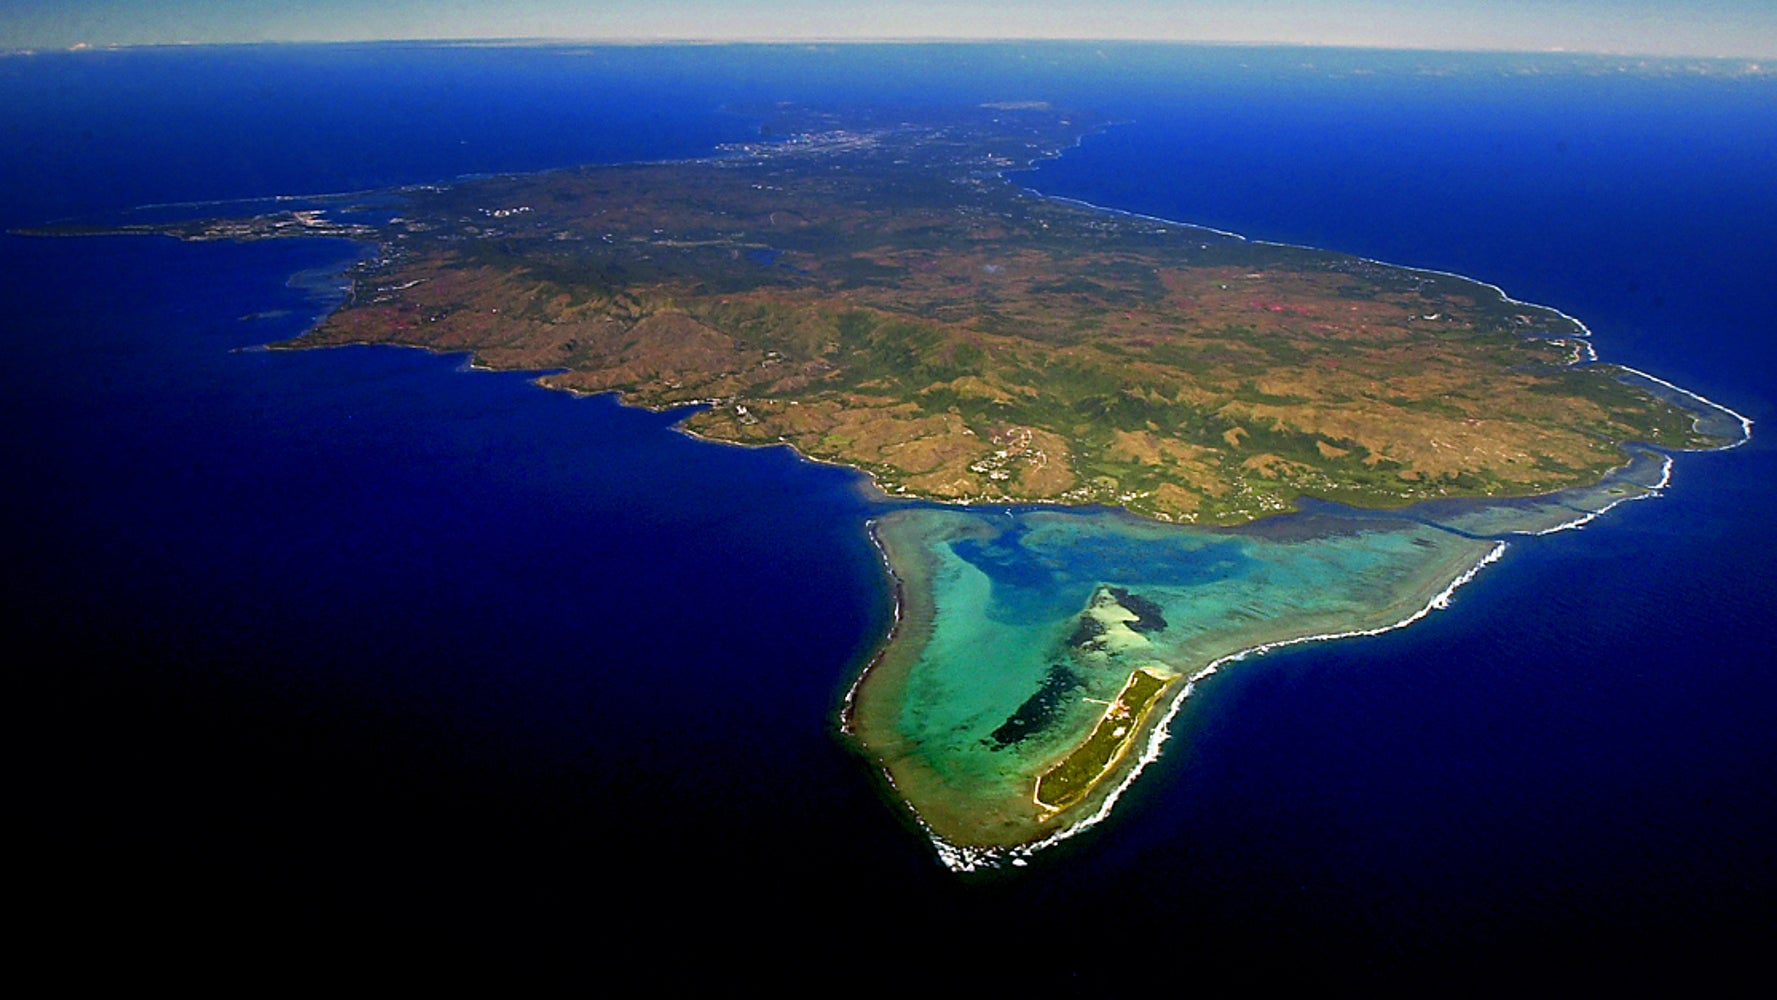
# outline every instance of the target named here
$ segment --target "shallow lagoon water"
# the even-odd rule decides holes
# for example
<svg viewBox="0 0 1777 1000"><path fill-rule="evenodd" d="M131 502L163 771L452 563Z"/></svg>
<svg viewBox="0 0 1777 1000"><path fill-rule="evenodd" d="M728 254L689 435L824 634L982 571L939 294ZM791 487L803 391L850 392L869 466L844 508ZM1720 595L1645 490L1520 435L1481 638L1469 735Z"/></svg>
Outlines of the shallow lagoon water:
<svg viewBox="0 0 1777 1000"><path fill-rule="evenodd" d="M20 889L44 936L90 962L95 947L188 976L193 944L280 968L347 958L490 961L575 970L683 940L692 914L700 955L781 976L834 960L850 975L928 980L937 943L968 942L978 970L1011 980L1097 982L1103 953L1048 948L1056 940L1105 941L1105 914L1168 933L1168 986L1226 971L1257 979L1411 966L1512 977L1537 956L1594 978L1666 961L1692 974L1761 963L1777 918L1777 680L1766 665L1776 597L1770 436L1732 454L1679 456L1662 501L1626 504L1581 530L1521 539L1444 613L1385 636L1283 649L1201 685L1172 724L1177 736L1096 833L1037 856L1021 875L958 882L876 791L832 731L835 706L889 611L850 476L772 455L695 445L655 416L548 393L411 352L229 353L293 333L310 306L283 286L290 271L327 264L323 250L3 240L9 286L9 527L10 634L51 650L9 675L18 817L42 883ZM325 51L103 53L10 61L0 75L19 140L0 149L2 221L18 226L156 201L325 191L598 159L691 155L747 131L725 101L829 95L989 99L1034 95L1110 110L1132 121L1028 175L1037 188L1154 214L1472 274L1585 318L1605 359L1633 364L1770 420L1777 190L1766 182L1777 133L1768 83L1591 75L1427 77L1416 66L1470 57L1384 57L1409 72L1340 78L1337 64L1369 56L1272 52L949 51L932 72L919 51L473 52L368 48ZM664 66L678 83L646 93L615 78ZM171 921L165 900L187 900L201 915Z"/></svg>
<svg viewBox="0 0 1777 1000"><path fill-rule="evenodd" d="M857 730L950 865L963 871L1023 858L1101 821L1145 765L1157 759L1172 717L1198 681L1249 655L1309 641L1371 636L1403 626L1447 605L1455 590L1504 553L1507 539L1553 534L1585 526L1625 502L1656 497L1671 482L1672 456L1637 448L1628 463L1599 482L1535 497L1428 501L1385 513L1308 499L1302 511L1222 530L1163 524L1114 510L913 507L879 518L873 530L899 582L905 620L857 686ZM1046 802L1040 782L1092 733L1138 670L1167 681L1161 696L1085 798ZM1750 420L1700 398L1673 390L1728 450L1749 441Z"/></svg>
<svg viewBox="0 0 1777 1000"><path fill-rule="evenodd" d="M1295 515L1275 520L1259 531L1162 525L1113 511L1081 512L1035 509L969 511L922 507L889 514L876 527L892 560L922 564L903 577L930 595L914 602L902 649L890 649L861 686L859 717L865 747L882 756L897 789L904 792L938 839L953 847L994 847L1047 838L1102 816L1095 812L1137 759L1157 749L1167 703L1188 693L1187 683L1232 656L1306 639L1385 630L1420 615L1499 547L1497 542L1401 518L1382 518L1351 512ZM1034 779L1083 739L1136 669L1174 681L1121 769L1072 811L1052 818L1030 801ZM1132 608L1146 608L1146 623L1123 625ZM1109 606L1112 614L1086 617L1092 606ZM1055 701L1031 718L1039 696ZM964 852L965 867L984 860Z"/></svg>

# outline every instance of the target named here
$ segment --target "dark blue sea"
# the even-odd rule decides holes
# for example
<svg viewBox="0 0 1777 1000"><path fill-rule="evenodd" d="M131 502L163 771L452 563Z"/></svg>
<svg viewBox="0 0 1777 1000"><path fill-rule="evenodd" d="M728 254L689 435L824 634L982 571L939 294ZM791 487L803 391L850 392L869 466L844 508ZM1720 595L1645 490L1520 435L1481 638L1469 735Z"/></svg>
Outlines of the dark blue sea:
<svg viewBox="0 0 1777 1000"><path fill-rule="evenodd" d="M467 371L462 358L386 348L262 351L323 315L358 248L336 241L195 245L158 238L0 238L5 546L7 825L20 836L12 896L44 954L101 955L160 971L199 968L221 953L264 969L326 970L360 959L413 968L502 965L600 981L623 959L672 975L799 976L838 963L865 982L943 975L1117 995L1243 978L1421 975L1444 985L1552 966L1571 977L1752 967L1777 929L1777 532L1772 525L1777 417L1777 81L1597 59L1144 46L558 49L400 45L147 50L0 57L0 227L219 211L186 203L362 189L589 162L693 156L757 132L756 110L773 102L1051 100L1125 121L1016 179L1041 191L1239 232L1473 275L1583 319L1601 355L1666 377L1759 421L1752 444L1726 453L1680 456L1663 497L1625 505L1581 530L1517 542L1443 613L1391 635L1266 655L1205 683L1111 821L1011 873L963 878L944 870L836 732L838 700L891 614L854 474L771 451L709 446L672 431L672 417L536 389L524 375Z"/></svg>

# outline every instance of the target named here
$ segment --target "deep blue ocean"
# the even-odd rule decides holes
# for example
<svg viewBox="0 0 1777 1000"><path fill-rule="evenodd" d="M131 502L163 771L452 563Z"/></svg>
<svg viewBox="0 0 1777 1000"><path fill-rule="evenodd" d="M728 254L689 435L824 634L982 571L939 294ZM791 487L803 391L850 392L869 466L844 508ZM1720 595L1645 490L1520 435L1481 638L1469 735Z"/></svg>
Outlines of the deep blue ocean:
<svg viewBox="0 0 1777 1000"><path fill-rule="evenodd" d="M757 133L755 110L776 101L928 103L1043 98L1124 121L1016 180L1048 194L1482 278L1586 321L1601 355L1666 377L1759 421L1752 444L1727 453L1680 456L1665 496L1621 507L1582 530L1517 542L1444 612L1392 635L1271 654L1222 673L1193 696L1167 749L1103 825L1011 874L963 879L944 870L835 731L838 700L891 613L855 475L788 455L702 444L670 430L672 418L537 389L522 375L466 371L463 359L390 348L263 352L321 316L355 247L331 241L192 246L158 238L0 238L5 578L10 827L24 832L22 899L44 943L178 968L212 949L281 969L340 960L494 962L600 978L612 958L671 953L678 976L719 968L806 972L838 958L864 975L924 975L958 961L984 981L1135 994L1105 963L1137 946L1145 976L1184 988L1203 975L1518 974L1542 959L1579 978L1639 969L1751 967L1777 927L1777 574L1770 499L1777 491L1777 84L1586 59L1144 46L517 49L403 45L156 50L0 57L0 228L118 216L140 206L360 189L587 162L686 157Z"/></svg>

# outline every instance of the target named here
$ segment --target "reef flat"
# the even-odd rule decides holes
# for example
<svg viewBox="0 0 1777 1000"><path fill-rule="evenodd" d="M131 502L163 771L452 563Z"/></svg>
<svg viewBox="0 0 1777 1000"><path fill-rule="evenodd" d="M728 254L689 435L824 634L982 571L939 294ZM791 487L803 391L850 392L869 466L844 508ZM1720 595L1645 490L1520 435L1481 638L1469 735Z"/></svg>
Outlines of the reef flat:
<svg viewBox="0 0 1777 1000"><path fill-rule="evenodd" d="M1094 208L1021 190L1007 175L1109 124L1033 103L941 110L769 111L759 138L702 160L589 167L309 200L305 208L244 218L45 232L145 232L191 240L343 237L369 244L346 302L288 348L370 343L470 352L482 367L539 371L542 385L658 409L685 407L684 429L717 442L779 446L863 471L886 497L923 501L880 517L871 527L898 588L897 625L848 694L843 724L954 866L1011 856L1094 823L1154 752L1194 679L1256 649L1397 627L1438 606L1513 534L1560 530L1664 483L1667 451L1733 446L1749 433L1745 419L1647 374L1599 362L1580 321L1474 280ZM1335 503L1343 513L1287 513Z"/></svg>
<svg viewBox="0 0 1777 1000"><path fill-rule="evenodd" d="M991 512L924 507L887 514L873 529L902 586L903 604L895 638L882 650L848 704L846 724L883 764L887 777L953 859L979 859L1056 835L1094 817L1156 743L1159 724L1192 679L1232 656L1295 641L1387 629L1425 612L1501 545L1407 519L1294 515L1286 532L1173 527L1119 513L1033 510Z"/></svg>

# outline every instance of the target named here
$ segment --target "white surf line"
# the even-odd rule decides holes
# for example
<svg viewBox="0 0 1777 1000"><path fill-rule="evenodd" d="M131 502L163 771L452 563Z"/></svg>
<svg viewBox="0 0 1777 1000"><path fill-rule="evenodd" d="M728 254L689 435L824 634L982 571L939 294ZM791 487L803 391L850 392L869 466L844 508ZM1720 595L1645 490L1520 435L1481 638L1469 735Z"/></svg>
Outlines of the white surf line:
<svg viewBox="0 0 1777 1000"><path fill-rule="evenodd" d="M1038 199L1074 205L1092 211L1208 233L1245 242L1256 242L1243 235L1199 224L1180 221L1102 205L1071 197L1046 193L1027 185L1017 184L1018 192ZM992 175L1010 184L1015 184L1006 174L1010 172L1034 172L1043 161L1062 158L1069 151L1082 148L1085 139L1109 129L1137 123L1131 121L1113 121L1078 135L1072 143L1056 149L1039 153L1026 160L1022 168L1005 167L992 171Z"/></svg>
<svg viewBox="0 0 1777 1000"><path fill-rule="evenodd" d="M448 191L461 184L482 180L515 179L571 170L587 166L662 165L712 162L725 158L718 153L708 155L649 160L581 161L540 168L490 172L470 172L454 175L447 180L419 181L358 189L295 194L282 193L184 201L149 202L124 209L125 214L154 209L222 207L266 202L273 203L342 200L374 195Z"/></svg>
<svg viewBox="0 0 1777 1000"><path fill-rule="evenodd" d="M1499 286L1486 281L1452 271L1394 263L1340 250L1258 239L1201 224L1171 219L1105 206L1066 196L1047 194L1027 186L1024 190L1039 197L1076 205L1104 213L1208 232L1261 246L1272 246L1339 254L1360 262L1411 273L1449 277L1491 290L1499 295L1504 303L1547 311L1573 324L1580 330L1579 336L1590 339L1594 334L1584 322L1555 307L1516 299ZM1596 360L1595 349L1591 360Z"/></svg>
<svg viewBox="0 0 1777 1000"><path fill-rule="evenodd" d="M1617 366L1625 371L1660 385L1728 415L1740 423L1743 435L1741 440L1714 450L1728 450L1742 445L1751 440L1754 420L1728 407L1690 390L1681 387L1661 378L1626 365Z"/></svg>
<svg viewBox="0 0 1777 1000"><path fill-rule="evenodd" d="M1498 294L1504 303L1549 312L1573 324L1578 330L1587 363L1606 363L1650 381L1728 415L1740 423L1743 432L1740 440L1715 450L1726 450L1743 445L1751 439L1754 420L1726 406L1697 393L1630 366L1614 362L1601 362L1596 348L1589 342L1594 336L1590 328L1581 320L1556 307L1515 298L1498 285L1467 275L1451 271L1393 263L1346 252L1302 245L1252 239L1244 235L1199 224L1176 220L1100 205L1081 199L1044 193L1034 188L1022 187L1024 191L1038 197L1075 205L1104 213L1206 232L1255 244L1343 254L1364 263L1420 274L1448 277L1489 289Z"/></svg>
<svg viewBox="0 0 1777 1000"><path fill-rule="evenodd" d="M1583 321L1553 306L1517 299L1493 283L1452 271L1393 263L1338 250L1249 238L1245 235L1200 224L1160 217L1097 204L1081 199L1045 193L1029 186L1020 186L1022 190L1038 197L1075 205L1104 213L1197 230L1256 244L1344 254L1362 262L1414 273L1450 277L1492 290L1506 303L1550 312L1576 326L1583 338L1592 339L1593 333ZM1662 379L1626 365L1607 362L1728 414L1741 422L1744 439L1720 450L1736 447L1750 439L1753 421L1728 407ZM1041 159L1060 158L1061 152L1081 146L1086 135L1082 135L1072 144L1061 151ZM1592 362L1599 360L1596 350L1588 343L1583 343ZM1025 169L1034 169L1039 160L1032 159ZM1134 123L1116 121L1106 128Z"/></svg>
<svg viewBox="0 0 1777 1000"><path fill-rule="evenodd" d="M1583 321L1553 306L1521 300L1512 296L1501 287L1492 283L1456 272L1387 262L1359 256L1359 260L1380 266L1398 269L1414 273L1450 277L1492 290L1500 296L1502 301L1508 304L1547 311L1575 325L1580 331L1579 336L1590 339L1594 334ZM1595 350L1592 359L1596 360Z"/></svg>
<svg viewBox="0 0 1777 1000"><path fill-rule="evenodd" d="M841 732L848 736L856 736L854 712L856 695L859 689L899 635L903 620L904 583L894 567L885 544L880 537L879 518L871 518L866 523L866 533L882 564L884 571L892 582L891 593L892 617L887 634L869 661L858 673L842 698L841 717ZM917 815L909 802L909 811ZM891 776L890 785L894 784Z"/></svg>
<svg viewBox="0 0 1777 1000"><path fill-rule="evenodd" d="M1101 213L1142 220L1172 227L1210 233L1218 236L1261 245L1288 246L1294 247L1295 245L1252 240L1241 234L1218 229L1205 225L1169 219L1137 212L1105 206L1066 196L1047 194L1032 188L1025 187L1021 190L1041 199L1073 205ZM1316 249L1304 247L1298 249Z"/></svg>
<svg viewBox="0 0 1777 1000"><path fill-rule="evenodd" d="M1643 492L1623 496L1601 508L1584 514L1574 520L1536 531L1524 530L1509 531L1505 534L1533 537L1539 537L1579 528L1589 523L1623 503L1659 497L1671 481L1674 461L1670 455L1662 454L1662 471L1658 483L1642 488Z"/></svg>
<svg viewBox="0 0 1777 1000"><path fill-rule="evenodd" d="M1585 363L1600 363L1598 352L1591 342L1594 333L1583 321L1553 306L1517 299L1496 284L1452 271L1398 264L1348 253L1354 259L1366 263L1413 273L1449 277L1492 290L1507 304L1547 311L1571 323L1579 330ZM1066 196L1047 194L1030 187L1022 187L1024 191L1036 196L1087 208L1098 212L1202 231L1257 244L1308 250L1322 250L1316 247L1252 239L1241 234L1199 224L1176 220L1105 206ZM1612 362L1603 362L1650 381L1730 416L1740 423L1743 432L1740 440L1713 450L1727 450L1741 446L1751 440L1753 420L1700 394L1630 366ZM1643 494L1618 501L1573 523L1533 533L1513 531L1509 534L1545 534L1580 526L1622 502L1632 499L1641 499L1653 494ZM1660 485L1653 488L1656 492L1668 483L1672 463L1668 456ZM1068 148L1078 148L1083 136ZM1346 253L1335 250L1322 252Z"/></svg>
<svg viewBox="0 0 1777 1000"><path fill-rule="evenodd" d="M1160 217L1102 205L1067 196L1047 194L1034 188L1022 187L1025 191L1038 197L1075 205L1103 213L1207 232L1253 244L1341 254L1363 263L1414 273L1450 277L1492 290L1506 303L1548 311L1572 323L1581 331L1579 335L1586 338L1592 337L1592 332L1582 321L1554 307L1516 299L1499 286L1471 276L1445 270L1392 263L1340 250L1252 238L1242 234L1197 223Z"/></svg>
<svg viewBox="0 0 1777 1000"><path fill-rule="evenodd" d="M1217 673L1226 665L1280 648L1309 643L1379 635L1409 626L1436 610L1447 609L1456 590L1474 579L1482 568L1502 558L1508 543L1500 541L1476 563L1457 577L1415 613L1392 624L1372 628L1314 635L1265 643L1221 657L1191 676L1156 725L1135 765L1093 814L1043 839L1013 848L973 848L949 843L936 835L923 823L941 861L953 871L964 872L1010 860L1014 865L1040 850L1054 846L1091 828L1109 816L1117 801L1147 767L1159 758L1161 749L1170 735L1169 726L1184 703L1194 691L1196 683Z"/></svg>
<svg viewBox="0 0 1777 1000"><path fill-rule="evenodd" d="M1657 493L1670 484L1674 462L1672 455L1662 455L1663 461L1661 477L1659 481L1647 489Z"/></svg>
<svg viewBox="0 0 1777 1000"><path fill-rule="evenodd" d="M443 189L442 185L419 183L407 185L396 185L340 191L301 194L279 193L212 199L144 203L124 210L125 213L164 208L193 208L224 207L234 205L249 205L262 202L277 203L308 201L328 201L395 192L432 188Z"/></svg>
<svg viewBox="0 0 1777 1000"><path fill-rule="evenodd" d="M1554 307L1517 299L1495 284L1456 272L1394 263L1339 250L1255 238L1199 223L1167 218L1099 204L1073 197L1046 193L1028 186L1021 186L1021 190L1038 198L1078 206L1100 213L1204 232L1261 246L1271 246L1339 254L1360 262L1412 273L1450 277L1492 290L1507 304L1545 310L1575 325L1583 338L1591 338L1593 334L1583 321ZM1598 359L1595 349L1582 342L1594 362ZM1069 148L1077 148L1081 143L1077 141ZM1034 167L1037 161L1033 160L1029 166Z"/></svg>
<svg viewBox="0 0 1777 1000"><path fill-rule="evenodd" d="M1568 530L1576 530L1595 520L1603 513L1617 505L1613 504L1601 511L1586 514L1572 521L1559 524L1549 528L1535 531L1520 530L1509 533L1513 534L1535 537L1545 536ZM1643 499L1643 495L1629 499Z"/></svg>
<svg viewBox="0 0 1777 1000"><path fill-rule="evenodd" d="M1375 629L1315 636L1262 645L1222 657L1190 677L1155 728L1136 765L1092 815L1044 839L1014 848L971 848L948 843L926 828L942 861L954 871L971 871L1009 857L1015 865L1032 853L1070 838L1106 819L1117 800L1147 766L1155 760L1169 734L1170 723L1199 680L1212 676L1224 665L1287 645L1379 634L1412 624L1434 610L1446 609L1455 590L1473 579L1480 569L1502 557L1507 545L1502 541L1417 613L1395 624ZM1594 334L1583 321L1558 308L1517 299L1496 284L1452 271L1396 264L1355 254L1346 254L1359 262L1420 274L1448 277L1492 290L1504 303L1547 311L1577 327L1587 362L1598 362L1598 353L1590 341ZM1036 197L1078 206L1097 212L1208 233L1255 244L1315 250L1319 248L1249 238L1241 234L1199 224L1110 207L1021 185L1019 189ZM1656 496L1670 481L1673 461L1666 455L1659 483L1644 493L1627 496L1571 522L1536 532L1510 532L1516 535L1544 535L1581 527L1624 502ZM1741 440L1717 450L1737 447L1751 439L1751 419L1706 397L1626 365L1616 366L1739 419L1744 433ZM1041 159L1057 158L1068 149L1081 147L1084 135L1062 151L1028 161L1025 169L1033 169Z"/></svg>
<svg viewBox="0 0 1777 1000"><path fill-rule="evenodd" d="M1200 224L1160 217L1097 204L1081 199L1045 193L1032 187L1021 185L1021 190L1034 196L1083 207L1098 212L1201 231L1256 244L1344 254L1364 263L1415 273L1448 277L1489 289L1498 294L1504 303L1547 311L1573 324L1580 332L1587 362L1600 362L1597 350L1588 342L1594 334L1583 321L1553 306L1517 299L1493 283L1452 271L1393 263L1342 251L1271 241L1251 239L1245 235ZM1741 440L1714 450L1727 450L1744 444L1751 439L1753 420L1724 405L1663 379L1627 365L1611 362L1603 362L1653 382L1726 414L1739 421L1742 428ZM1071 145L1051 154L1034 158L1027 162L1025 170L1033 170L1042 159L1057 159L1068 150L1082 147L1084 138L1093 133L1085 133L1078 137ZM1129 122L1115 122L1103 127L1108 128L1135 123Z"/></svg>

